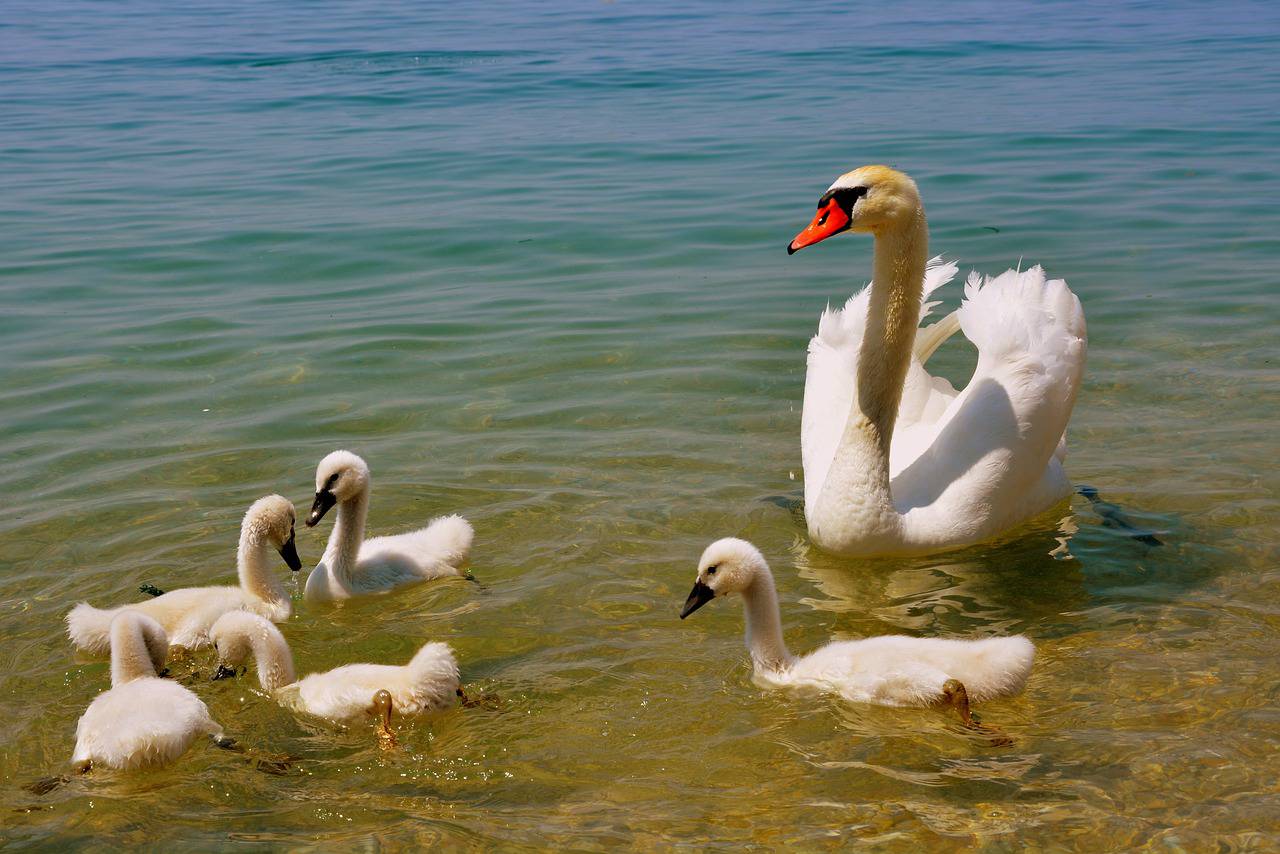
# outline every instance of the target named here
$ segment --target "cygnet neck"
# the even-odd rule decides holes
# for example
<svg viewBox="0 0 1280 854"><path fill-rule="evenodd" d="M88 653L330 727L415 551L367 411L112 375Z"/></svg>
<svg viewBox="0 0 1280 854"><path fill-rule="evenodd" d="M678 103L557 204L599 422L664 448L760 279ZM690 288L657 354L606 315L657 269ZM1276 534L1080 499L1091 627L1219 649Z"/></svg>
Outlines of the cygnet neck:
<svg viewBox="0 0 1280 854"><path fill-rule="evenodd" d="M781 670L790 666L794 660L784 642L777 592L773 577L768 567L764 565L755 570L751 583L742 591L746 621L746 644L750 652L756 670Z"/></svg>
<svg viewBox="0 0 1280 854"><path fill-rule="evenodd" d="M167 653L167 639L157 624L131 613L125 613L113 620L110 629L111 657L111 685L115 687L140 678L155 677L163 670Z"/></svg>
<svg viewBox="0 0 1280 854"><path fill-rule="evenodd" d="M296 677L291 652L283 637L276 628L272 626L250 634L250 642L260 683L263 689L268 692L273 692L296 681Z"/></svg>
<svg viewBox="0 0 1280 854"><path fill-rule="evenodd" d="M357 565L360 548L364 538L370 493L370 486L367 481L365 487L352 496L338 501L335 511L335 523L328 542L324 558L334 578L342 585L349 588Z"/></svg>
<svg viewBox="0 0 1280 854"><path fill-rule="evenodd" d="M282 620L291 614L291 599L274 574L272 566L274 549L265 534L255 526L246 522L242 527L237 556L237 571L242 590L271 605L279 612Z"/></svg>

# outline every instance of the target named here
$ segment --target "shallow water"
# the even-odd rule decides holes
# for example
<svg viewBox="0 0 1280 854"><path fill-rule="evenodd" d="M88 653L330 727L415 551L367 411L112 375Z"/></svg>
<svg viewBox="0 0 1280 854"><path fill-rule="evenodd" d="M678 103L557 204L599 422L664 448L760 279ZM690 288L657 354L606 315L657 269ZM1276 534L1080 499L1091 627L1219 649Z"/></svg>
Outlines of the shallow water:
<svg viewBox="0 0 1280 854"><path fill-rule="evenodd" d="M697 13L683 4L507 3L433 11L383 4L207 4L197 11L132 0L124 3L9 4L0 29L0 495L0 839L17 846L423 844L593 848L674 844L1020 850L1271 848L1280 843L1276 406L1280 16L1272 4L1037 7L1031 19L997 4L857 10L841 3ZM875 160L900 165L920 181L937 250L988 273L1035 261L1073 285L1090 321L1089 367L1070 433L1069 471L1165 541L1152 548L1109 526L1083 497L999 543L917 560L842 561L811 550L803 532L798 434L806 341L824 304L842 300L869 275L870 243L850 236L790 259L782 251L836 173ZM401 728L401 750L384 754L364 728L341 731L290 716L241 681L206 684L207 657L174 666L238 740L298 757L294 774L276 778L203 746L157 774L96 773L40 798L20 788L70 756L78 714L108 682L107 664L74 656L60 622L73 602L125 603L143 581L167 587L231 580L239 517L255 497L277 490L306 506L315 462L335 446L358 450L373 464L375 533L458 510L476 524L475 577L323 610L303 606L284 629L303 672L357 660L404 661L425 638L448 640L487 705ZM947 636L1027 632L1041 652L1026 694L980 710L1015 742L994 748L937 711L877 709L763 691L751 683L738 605L718 601L683 623L676 618L704 544L731 533L753 539L774 562L791 648L886 631ZM963 381L973 357L955 342L934 357L947 375ZM299 535L304 563L318 558L329 523Z"/></svg>

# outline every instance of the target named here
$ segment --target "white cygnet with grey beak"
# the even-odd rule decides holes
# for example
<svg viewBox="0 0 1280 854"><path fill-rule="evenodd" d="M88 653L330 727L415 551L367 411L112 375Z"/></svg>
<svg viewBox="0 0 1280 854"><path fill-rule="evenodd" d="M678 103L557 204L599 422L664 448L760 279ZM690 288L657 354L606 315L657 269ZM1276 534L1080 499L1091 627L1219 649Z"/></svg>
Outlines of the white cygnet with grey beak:
<svg viewBox="0 0 1280 854"><path fill-rule="evenodd" d="M364 539L371 487L370 470L364 460L350 451L338 450L322 459L316 470L316 495L305 525L313 528L335 505L337 517L323 556L308 578L303 597L310 603L346 599L354 596L386 592L403 585L445 577L464 576L474 534L471 526L462 516L452 515L435 518L425 528L401 534Z"/></svg>
<svg viewBox="0 0 1280 854"><path fill-rule="evenodd" d="M760 551L744 539L724 538L709 545L700 559L695 584L680 614L682 620L716 597L741 594L746 613L746 642L752 658L756 680L767 687L805 688L841 696L847 701L892 706L953 705L966 725L977 728L968 705L1020 692L1030 673L1036 649L1024 636L997 637L974 640L920 638L897 635L832 642L804 656L794 656L784 643L777 593L771 570Z"/></svg>

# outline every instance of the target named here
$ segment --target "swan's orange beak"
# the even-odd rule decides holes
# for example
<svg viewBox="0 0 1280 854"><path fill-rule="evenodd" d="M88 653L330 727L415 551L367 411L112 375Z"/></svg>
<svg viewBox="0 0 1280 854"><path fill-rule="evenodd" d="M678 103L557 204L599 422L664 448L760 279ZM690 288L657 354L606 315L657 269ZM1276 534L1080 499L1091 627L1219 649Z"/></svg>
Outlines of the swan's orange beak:
<svg viewBox="0 0 1280 854"><path fill-rule="evenodd" d="M819 207L812 222L791 241L787 248L788 256L805 247L815 244L847 229L850 224L850 217L832 197Z"/></svg>

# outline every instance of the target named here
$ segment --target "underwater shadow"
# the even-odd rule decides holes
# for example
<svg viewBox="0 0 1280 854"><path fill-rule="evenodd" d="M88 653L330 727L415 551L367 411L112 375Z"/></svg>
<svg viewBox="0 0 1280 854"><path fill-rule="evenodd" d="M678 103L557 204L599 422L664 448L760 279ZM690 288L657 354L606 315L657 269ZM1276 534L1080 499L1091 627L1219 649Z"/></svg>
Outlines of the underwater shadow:
<svg viewBox="0 0 1280 854"><path fill-rule="evenodd" d="M1157 528L1175 533L1158 549L1134 538L1132 528L1115 526L1109 518L1098 514L1092 501L1078 496L996 541L932 555L895 558L843 558L823 552L798 535L792 549L793 565L801 577L813 583L820 595L806 595L801 604L837 615L837 630L860 636L882 633L937 634L958 636L1029 631L1042 638L1073 634L1086 628L1085 611L1103 605L1178 601L1232 568L1231 555L1224 548L1189 537L1171 519ZM803 530L802 507L790 508Z"/></svg>

